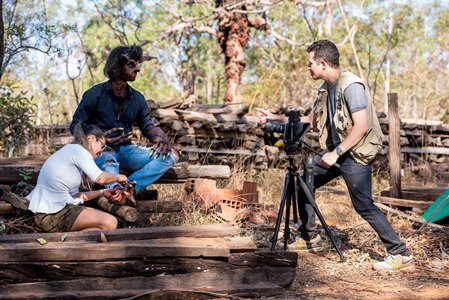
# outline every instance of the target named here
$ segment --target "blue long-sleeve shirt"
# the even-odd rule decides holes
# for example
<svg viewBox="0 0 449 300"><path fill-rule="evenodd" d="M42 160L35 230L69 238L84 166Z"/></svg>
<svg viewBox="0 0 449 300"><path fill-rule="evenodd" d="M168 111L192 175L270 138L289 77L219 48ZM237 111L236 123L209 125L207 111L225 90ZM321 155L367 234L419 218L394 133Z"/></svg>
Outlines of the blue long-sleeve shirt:
<svg viewBox="0 0 449 300"><path fill-rule="evenodd" d="M95 85L84 93L81 101L74 114L70 127L72 134L75 125L81 122L87 125L96 125L104 131L117 127L124 128L125 133L131 132L134 125L137 126L145 136L147 131L154 126L150 116L150 111L143 95L128 84L125 98L119 98L114 94L111 81L109 81ZM108 137L113 137L122 133L120 131Z"/></svg>

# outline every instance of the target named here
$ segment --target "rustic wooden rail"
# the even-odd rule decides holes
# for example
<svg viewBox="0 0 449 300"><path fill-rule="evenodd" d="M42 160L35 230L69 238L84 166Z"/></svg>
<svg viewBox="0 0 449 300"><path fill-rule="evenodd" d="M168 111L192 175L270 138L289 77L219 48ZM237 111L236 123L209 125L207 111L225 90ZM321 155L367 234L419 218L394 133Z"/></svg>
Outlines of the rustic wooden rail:
<svg viewBox="0 0 449 300"><path fill-rule="evenodd" d="M185 162L179 163L170 169L159 179L158 183L170 183L183 182L189 178L203 178L222 179L230 177L230 167L225 165L191 165ZM13 184L23 180L23 179L19 172L28 172L32 175L31 182L36 182L40 169L47 158L47 156L22 156L24 157L0 158L0 183L7 184Z"/></svg>

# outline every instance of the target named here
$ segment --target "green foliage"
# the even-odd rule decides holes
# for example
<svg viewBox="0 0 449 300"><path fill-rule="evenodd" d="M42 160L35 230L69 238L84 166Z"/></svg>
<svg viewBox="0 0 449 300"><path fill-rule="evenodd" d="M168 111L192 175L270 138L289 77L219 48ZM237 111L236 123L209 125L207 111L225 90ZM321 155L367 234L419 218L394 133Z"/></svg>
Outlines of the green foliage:
<svg viewBox="0 0 449 300"><path fill-rule="evenodd" d="M35 107L31 104L32 98L26 97L26 93L23 92L13 95L13 91L6 89L0 89L0 144L6 151L9 157L13 156L13 154L18 152L19 148L27 144L29 136L31 133L33 126L33 119L35 116Z"/></svg>
<svg viewBox="0 0 449 300"><path fill-rule="evenodd" d="M22 55L29 51L36 51L48 54L53 54L59 51L56 38L65 32L76 29L76 25L67 24L65 23L56 25L48 22L48 16L47 12L46 1L38 0L5 0L1 8L4 18L0 33L4 40L3 49L0 49L0 79L9 66L19 63Z"/></svg>
<svg viewBox="0 0 449 300"><path fill-rule="evenodd" d="M283 105L309 107L320 82L312 81L306 68L306 46L315 40L326 38L335 42L341 51L341 68L357 72L356 53L378 109L382 108L388 82L391 92L398 92L402 117L420 117L447 118L447 103L449 88L443 79L449 77L449 9L446 1L398 1L355 0L340 2L344 15L336 1L329 1L325 7L308 5L307 1L297 6L290 1L271 1L265 2L274 4L266 14L271 26L268 31L251 29L250 38L244 53L245 68L241 85L242 99L253 107L260 106L273 108ZM73 47L79 56L72 56L87 64L79 79L83 81L79 90L85 91L94 84L104 81L103 66L111 49L121 44L141 44L145 51L158 57L157 61L145 62L136 81L130 84L150 99L164 101L180 97L192 92L197 95L200 102L221 103L226 86L224 78L224 57L215 35L196 31L194 25L218 31L218 15L223 12L215 6L216 1L175 1L171 0L139 1L106 0L63 2L52 0L31 0L31 4L23 0L6 0L7 3L20 3L20 10L16 10L16 15L21 16L8 33L22 38L33 37L27 41L41 41L37 45L44 45L63 31L78 30L80 44ZM57 79L44 81L39 74L44 86L31 83L34 89L41 91L46 88L53 92L46 107L56 110L67 111L69 119L75 107L66 108L70 105L74 105L77 101L68 100L71 82L56 74L61 75L60 57L53 55L54 59L47 64ZM248 17L261 16L262 1L251 2L247 7L256 7L255 11L249 13ZM274 38L273 32L296 43L296 46ZM348 28L354 27L354 46L349 42ZM55 26L51 24L78 22L77 26L69 25ZM386 79L387 59L390 63L390 79ZM171 29L189 23L182 32ZM32 61L32 57L27 56L18 62ZM30 7L41 9L34 20L35 11ZM46 12L42 7L42 2L48 7ZM28 88L25 77L23 87ZM388 30L391 19L392 29ZM8 42L12 45L18 42Z"/></svg>

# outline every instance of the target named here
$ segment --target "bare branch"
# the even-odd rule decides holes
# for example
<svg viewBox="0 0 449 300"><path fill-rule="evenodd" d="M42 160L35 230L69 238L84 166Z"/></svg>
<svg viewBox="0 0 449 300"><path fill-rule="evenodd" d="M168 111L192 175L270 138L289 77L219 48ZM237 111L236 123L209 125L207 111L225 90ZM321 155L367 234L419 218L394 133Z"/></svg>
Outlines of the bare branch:
<svg viewBox="0 0 449 300"><path fill-rule="evenodd" d="M317 1L299 0L290 0L295 3L293 4L306 6L313 7L324 7L330 4L331 3L335 2L335 0L325 1Z"/></svg>

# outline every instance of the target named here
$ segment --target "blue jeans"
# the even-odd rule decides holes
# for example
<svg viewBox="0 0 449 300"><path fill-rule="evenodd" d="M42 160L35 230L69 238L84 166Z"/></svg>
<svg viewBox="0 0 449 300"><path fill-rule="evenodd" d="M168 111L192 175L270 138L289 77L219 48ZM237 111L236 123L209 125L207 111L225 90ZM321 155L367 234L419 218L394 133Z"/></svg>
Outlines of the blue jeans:
<svg viewBox="0 0 449 300"><path fill-rule="evenodd" d="M347 185L353 206L356 211L363 219L367 221L376 232L384 244L388 253L394 255L398 254L407 255L411 254L404 242L402 242L382 211L375 205L372 196L372 166L359 164L353 159L349 153L345 153L337 161L341 168L332 167L328 168L320 163L320 156L315 156L313 160L314 164L313 170L314 174L314 189L321 187L333 179L341 175ZM301 221L300 231L302 236L306 239L316 234L317 225L315 219L315 213L311 205L307 203L304 192L300 189L299 194L299 213ZM326 153L324 150L321 154Z"/></svg>
<svg viewBox="0 0 449 300"><path fill-rule="evenodd" d="M147 147L138 146L134 144L120 146L117 151L108 147L100 156L95 159L96 163L103 171L114 174L119 174L120 169L132 173L127 179L131 182L136 181L136 192L139 192L143 190L148 186L156 181L169 169L177 162L178 158L174 153L164 159L161 154L155 159L156 153L150 154L151 148ZM110 188L118 184L114 183L106 186Z"/></svg>

